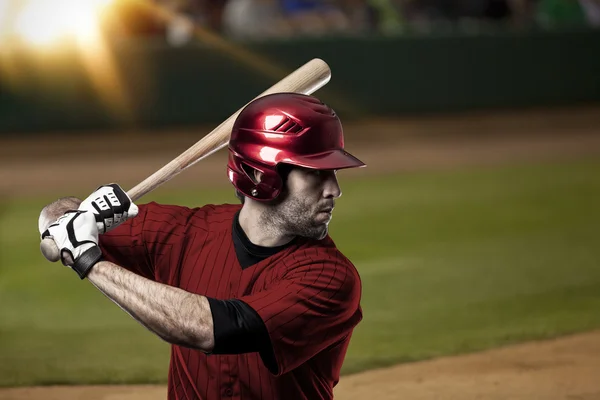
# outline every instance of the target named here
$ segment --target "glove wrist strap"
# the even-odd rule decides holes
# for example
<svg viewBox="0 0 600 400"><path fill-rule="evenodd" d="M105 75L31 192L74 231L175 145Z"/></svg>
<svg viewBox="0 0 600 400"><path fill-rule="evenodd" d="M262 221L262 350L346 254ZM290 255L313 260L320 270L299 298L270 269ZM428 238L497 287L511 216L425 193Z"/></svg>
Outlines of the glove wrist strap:
<svg viewBox="0 0 600 400"><path fill-rule="evenodd" d="M94 246L83 253L75 262L71 267L79 276L82 280L86 277L93 266L101 260L103 255L101 250L99 246Z"/></svg>

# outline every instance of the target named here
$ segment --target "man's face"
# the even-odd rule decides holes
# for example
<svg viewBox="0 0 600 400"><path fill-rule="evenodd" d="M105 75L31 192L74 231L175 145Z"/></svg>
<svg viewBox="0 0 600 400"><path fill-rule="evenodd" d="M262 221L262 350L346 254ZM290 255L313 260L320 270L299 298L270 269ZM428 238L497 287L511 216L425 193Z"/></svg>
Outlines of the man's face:
<svg viewBox="0 0 600 400"><path fill-rule="evenodd" d="M336 170L318 170L295 167L289 173L285 187L280 196L274 204L271 212L272 222L276 223L286 233L320 240L326 236L328 231L328 225L332 217L332 212L334 205L334 200L341 196L341 191L336 176Z"/></svg>

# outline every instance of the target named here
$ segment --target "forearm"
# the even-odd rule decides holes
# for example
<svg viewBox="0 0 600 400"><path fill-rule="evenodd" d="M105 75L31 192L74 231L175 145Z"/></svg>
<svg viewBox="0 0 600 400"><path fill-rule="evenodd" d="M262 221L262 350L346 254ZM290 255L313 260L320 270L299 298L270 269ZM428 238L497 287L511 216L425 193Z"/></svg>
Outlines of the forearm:
<svg viewBox="0 0 600 400"><path fill-rule="evenodd" d="M181 289L155 282L135 274L110 262L101 261L92 268L87 279L109 298L144 326L167 342L210 352L214 346L214 334L212 314L206 297L188 292Z"/></svg>

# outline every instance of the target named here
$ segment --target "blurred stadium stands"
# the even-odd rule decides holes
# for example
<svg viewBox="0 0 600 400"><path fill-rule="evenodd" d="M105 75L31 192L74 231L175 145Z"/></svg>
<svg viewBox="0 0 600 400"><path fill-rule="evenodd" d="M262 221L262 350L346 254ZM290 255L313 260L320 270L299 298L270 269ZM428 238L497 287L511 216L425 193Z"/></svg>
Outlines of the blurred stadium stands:
<svg viewBox="0 0 600 400"><path fill-rule="evenodd" d="M578 25L600 26L600 1L595 0L377 0L153 0L160 6L187 17L196 23L231 38L240 39L264 39L306 36L389 34L397 34L406 31L427 31L457 27L497 26L517 28L527 28ZM189 30L184 19L174 19L163 24L148 14L131 12L138 1L121 0L114 4L123 11L116 14L133 16L130 22L124 25L140 27L134 29L134 34L147 34L158 33L171 38L174 43L179 43ZM148 26L161 28L148 30Z"/></svg>
<svg viewBox="0 0 600 400"><path fill-rule="evenodd" d="M36 34L50 40L61 29L81 34L97 23L100 31L108 38L117 38L125 36L162 36L177 46L191 39L194 25L231 38L244 40L282 38L306 36L392 34L413 31L419 32L458 27L473 29L479 27L500 26L510 28L527 28L578 25L600 26L600 0L299 0L61 0L50 2L43 0L1 0L0 5L0 43L13 39L36 40Z"/></svg>
<svg viewBox="0 0 600 400"><path fill-rule="evenodd" d="M449 112L486 108L566 105L600 101L600 0L53 0L0 0L0 132L108 128L129 122L131 127L218 122L290 71L314 57L324 58L332 67L335 79L321 92L324 101L335 103L343 118L395 116L405 113ZM211 108L198 107L198 102L210 97Z"/></svg>
<svg viewBox="0 0 600 400"><path fill-rule="evenodd" d="M324 58L334 70L332 83L320 93L325 101L334 103L344 117L396 116L405 113L462 111L479 108L548 106L600 101L600 0L151 0L0 0L0 132L103 128L128 121L137 126L162 126L218 122L290 71L314 57ZM210 110L197 105L206 98L211 98Z"/></svg>

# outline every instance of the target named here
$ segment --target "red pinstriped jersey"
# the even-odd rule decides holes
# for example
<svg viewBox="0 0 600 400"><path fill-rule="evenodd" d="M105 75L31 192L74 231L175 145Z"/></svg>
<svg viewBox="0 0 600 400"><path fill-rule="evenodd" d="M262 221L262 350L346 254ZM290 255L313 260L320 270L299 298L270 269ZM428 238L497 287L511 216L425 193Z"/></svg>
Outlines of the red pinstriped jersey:
<svg viewBox="0 0 600 400"><path fill-rule="evenodd" d="M276 371L268 371L259 353L228 355L208 355L198 350L172 345L168 382L168 398L172 400L195 399L209 400L226 399L332 399L353 329L362 318L360 303L361 285L359 276L353 265L337 248L329 236L320 241L300 238L278 253L244 269L239 265L232 239L233 217L242 205L208 205L198 208L150 204L140 206L139 215L101 237L100 244L106 259L152 280L216 299L240 299L253 308L262 319L268 331L276 361Z"/></svg>

